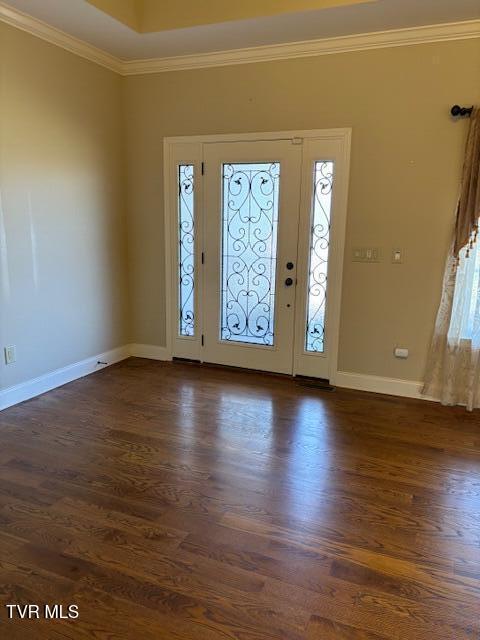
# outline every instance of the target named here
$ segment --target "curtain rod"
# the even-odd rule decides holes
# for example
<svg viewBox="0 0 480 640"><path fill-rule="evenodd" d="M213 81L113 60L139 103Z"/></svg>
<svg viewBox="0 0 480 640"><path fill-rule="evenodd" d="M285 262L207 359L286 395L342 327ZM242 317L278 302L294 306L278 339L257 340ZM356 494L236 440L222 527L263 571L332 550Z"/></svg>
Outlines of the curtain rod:
<svg viewBox="0 0 480 640"><path fill-rule="evenodd" d="M451 109L451 115L454 117L470 117L473 111L474 107L462 107L458 105L454 105Z"/></svg>

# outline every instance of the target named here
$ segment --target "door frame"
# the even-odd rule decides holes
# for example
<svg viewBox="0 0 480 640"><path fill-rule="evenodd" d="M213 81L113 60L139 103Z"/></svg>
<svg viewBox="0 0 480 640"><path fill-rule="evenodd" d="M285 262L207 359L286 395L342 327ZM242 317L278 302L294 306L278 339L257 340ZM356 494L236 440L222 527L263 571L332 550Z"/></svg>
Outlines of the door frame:
<svg viewBox="0 0 480 640"><path fill-rule="evenodd" d="M329 258L329 272L334 275L329 284L329 298L331 329L330 345L329 378L331 383L335 385L338 369L339 331L340 327L346 225L350 171L350 159L352 128L335 128L333 129L293 130L272 132L240 133L165 137L163 143L164 222L165 290L166 334L166 352L169 359L173 356L173 341L176 324L177 310L174 304L176 283L176 271L174 243L173 238L176 231L177 209L177 195L176 188L172 188L172 162L175 158L174 147L180 144L195 144L200 145L219 142L233 142L291 140L293 144L302 144L304 139L336 140L342 144L342 164L343 170L339 180L336 184L336 205L335 209L336 229L337 234L335 248ZM203 197L201 200L202 214L204 209Z"/></svg>

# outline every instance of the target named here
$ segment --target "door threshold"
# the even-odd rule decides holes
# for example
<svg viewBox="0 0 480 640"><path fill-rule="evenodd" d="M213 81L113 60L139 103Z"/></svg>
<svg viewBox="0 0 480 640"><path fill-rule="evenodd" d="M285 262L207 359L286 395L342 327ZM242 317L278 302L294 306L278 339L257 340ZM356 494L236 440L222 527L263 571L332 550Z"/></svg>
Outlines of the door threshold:
<svg viewBox="0 0 480 640"><path fill-rule="evenodd" d="M294 376L290 374L286 374L278 372L267 371L259 369L250 368L214 363L193 359L173 357L171 362L181 364L186 364L213 369L232 371L243 373L254 373L268 376L285 378L293 380Z"/></svg>
<svg viewBox="0 0 480 640"><path fill-rule="evenodd" d="M331 385L328 379L308 377L306 376L296 376L295 380L298 385L311 388L315 388L324 391L331 392L335 391L335 387Z"/></svg>
<svg viewBox="0 0 480 640"><path fill-rule="evenodd" d="M279 377L285 379L293 378L292 374L288 374L277 372L259 369L229 365L207 362L202 362L198 364L215 369L240 372L243 373L253 373L260 374L273 377Z"/></svg>
<svg viewBox="0 0 480 640"><path fill-rule="evenodd" d="M310 377L298 375L287 374L250 368L241 367L200 361L200 360L176 357L172 358L173 363L192 365L214 369L239 372L240 373L252 373L264 375L269 377L273 377L292 380L299 386L308 387L330 392L335 391L335 387L331 385L328 379Z"/></svg>

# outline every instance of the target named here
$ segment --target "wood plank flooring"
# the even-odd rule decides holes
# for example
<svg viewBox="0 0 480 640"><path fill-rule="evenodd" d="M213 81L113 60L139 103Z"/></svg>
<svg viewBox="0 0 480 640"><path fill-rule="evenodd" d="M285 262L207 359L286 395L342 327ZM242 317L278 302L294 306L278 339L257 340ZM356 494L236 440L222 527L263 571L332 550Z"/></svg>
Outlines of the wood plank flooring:
<svg viewBox="0 0 480 640"><path fill-rule="evenodd" d="M341 390L330 393L297 385L291 379L239 371L132 359L0 413L0 637L6 639L177 640L462 640L480 638L480 414L426 402ZM78 605L79 619L8 620L4 604Z"/></svg>

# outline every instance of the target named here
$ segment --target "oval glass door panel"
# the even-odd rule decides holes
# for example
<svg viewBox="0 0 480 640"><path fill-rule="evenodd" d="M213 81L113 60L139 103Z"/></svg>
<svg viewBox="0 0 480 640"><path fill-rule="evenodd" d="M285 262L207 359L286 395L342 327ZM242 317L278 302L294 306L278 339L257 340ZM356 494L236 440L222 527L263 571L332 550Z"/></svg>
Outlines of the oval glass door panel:
<svg viewBox="0 0 480 640"><path fill-rule="evenodd" d="M276 285L280 166L279 162L222 164L223 195L222 200L222 243L221 262L222 282L220 341L236 342L268 347L273 347L275 338L275 289Z"/></svg>

